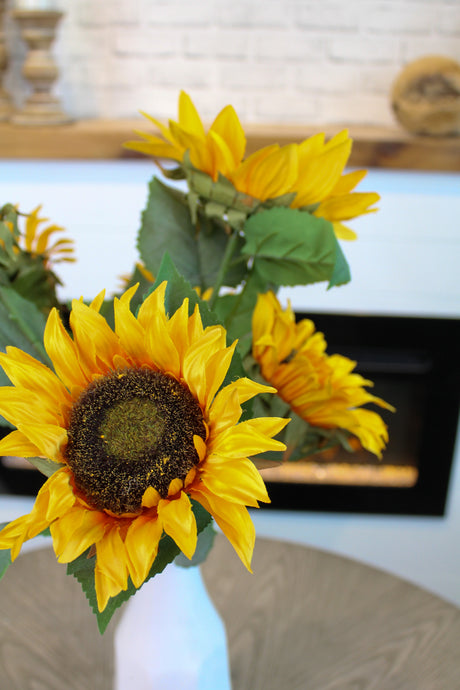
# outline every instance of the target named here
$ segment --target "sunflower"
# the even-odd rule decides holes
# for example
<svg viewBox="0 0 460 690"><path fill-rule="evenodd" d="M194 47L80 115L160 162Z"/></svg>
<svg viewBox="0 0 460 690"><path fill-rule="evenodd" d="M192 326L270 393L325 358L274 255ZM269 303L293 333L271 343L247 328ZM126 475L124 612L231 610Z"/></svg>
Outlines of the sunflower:
<svg viewBox="0 0 460 690"><path fill-rule="evenodd" d="M105 608L109 599L128 587L128 576L137 589L145 581L155 558L163 532L170 536L189 559L196 549L197 529L191 499L199 502L214 518L249 570L255 535L246 506L257 507L259 501L269 501L263 481L248 456L285 446L272 438L284 427L286 419L258 418L240 421L242 403L261 392L274 390L242 377L221 388L232 359L235 345L227 346L225 329L218 325L203 328L198 305L190 317L188 300L170 317L164 311L165 282L144 299L136 318L129 307L137 285L114 301L115 327L113 331L99 312L104 296L103 292L89 305L74 299L70 319L73 338L67 333L55 309L49 313L43 341L55 371L15 347L8 347L0 362L13 385L0 388L0 412L17 428L0 442L0 454L47 458L56 468L38 493L32 512L12 522L0 532L0 548L10 548L14 560L25 540L32 538L49 526L58 562L70 563L91 546L96 555L95 584L99 611Z"/></svg>
<svg viewBox="0 0 460 690"><path fill-rule="evenodd" d="M73 240L66 238L62 238L54 240L53 236L64 231L63 227L52 224L42 229L39 227L49 220L38 216L42 206L38 206L30 213L26 215L25 232L20 243L24 250L28 252L35 257L41 257L47 266L63 262L75 262L74 255Z"/></svg>
<svg viewBox="0 0 460 690"><path fill-rule="evenodd" d="M379 457L388 439L387 428L380 416L374 411L361 408L365 404L372 403L394 412L393 407L381 399L369 393L364 387L374 384L353 371L357 363L339 354L329 355L325 352L327 345L322 333L316 331L313 321L305 319L297 323L290 305L283 311L273 292L259 295L253 315L253 357L258 362L263 378L276 388L279 396L290 405L293 411L312 426L328 429L340 428L347 430L359 439L362 446Z"/></svg>
<svg viewBox="0 0 460 690"><path fill-rule="evenodd" d="M170 159L182 163L185 152L189 151L192 165L217 180L219 173L227 177L240 163L244 155L246 144L244 132L237 115L232 106L225 107L217 116L207 132L197 111L190 97L182 90L179 95L178 122L170 120L168 127L146 113L141 113L146 117L159 129L163 138L140 131L135 131L147 141L143 142L133 141L125 143L126 147L155 157Z"/></svg>
<svg viewBox="0 0 460 690"><path fill-rule="evenodd" d="M355 239L355 233L342 222L376 210L372 206L380 199L379 195L373 192L366 193L353 191L366 174L365 169L342 175L351 151L352 141L345 129L326 142L324 133L310 137L298 144L293 143L282 147L277 144L270 145L259 150L244 159L246 143L245 134L237 115L232 106L227 106L220 112L207 132L195 107L189 96L181 90L179 98L179 115L178 122L170 120L168 128L154 118L143 113L161 132L161 137L137 131L146 141L131 141L126 143L125 147L159 158L172 159L182 164L185 154L188 150L192 165L217 181L219 174L227 178L238 191L264 202L288 194L295 194L294 200L289 203L294 208L308 208L313 214L332 222L337 237L344 239Z"/></svg>

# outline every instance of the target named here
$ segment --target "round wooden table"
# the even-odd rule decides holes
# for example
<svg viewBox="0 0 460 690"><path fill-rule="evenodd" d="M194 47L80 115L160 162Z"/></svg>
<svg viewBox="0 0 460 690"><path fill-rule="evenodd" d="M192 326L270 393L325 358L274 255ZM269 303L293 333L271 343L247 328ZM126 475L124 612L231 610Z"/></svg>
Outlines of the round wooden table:
<svg viewBox="0 0 460 690"><path fill-rule="evenodd" d="M460 609L439 598L394 576L345 558L302 546L259 538L256 543L252 575L246 572L227 541L219 535L214 548L202 569L208 589L226 624L231 666L233 690L452 690L460 687ZM45 548L21 555L8 571L0 585L0 688L9 690L111 690L113 673L112 643L117 615L102 637L78 583L65 575L65 566L57 564L51 549Z"/></svg>

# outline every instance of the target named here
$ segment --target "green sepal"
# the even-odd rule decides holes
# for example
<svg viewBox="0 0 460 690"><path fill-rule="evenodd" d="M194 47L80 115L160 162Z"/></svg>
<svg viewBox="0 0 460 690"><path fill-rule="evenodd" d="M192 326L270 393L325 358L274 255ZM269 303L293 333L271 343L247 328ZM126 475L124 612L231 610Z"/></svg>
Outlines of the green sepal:
<svg viewBox="0 0 460 690"><path fill-rule="evenodd" d="M255 267L261 276L279 286L289 286L304 285L322 281L330 281L334 276L334 271L338 258L338 245L332 225L329 221L295 209L279 207L260 212L248 218L244 229L246 244L242 251L245 255L253 257ZM337 279L343 280L343 255L340 254L340 264Z"/></svg>
<svg viewBox="0 0 460 690"><path fill-rule="evenodd" d="M58 463L43 457L29 457L25 459L31 463L34 467L47 477L51 476L57 471L65 466L63 463Z"/></svg>
<svg viewBox="0 0 460 690"><path fill-rule="evenodd" d="M116 610L137 591L129 577L127 590L121 592L109 600L106 607L101 613L98 609L95 585L94 571L96 563L96 556L88 557L89 549L84 553L67 565L67 573L73 575L79 582L97 619L99 631L103 634ZM164 533L160 541L157 555L150 571L145 581L147 581L164 570L166 566L170 563L179 555L180 551L174 540ZM211 515L198 503L192 499L192 508L196 521L198 534L202 532L212 520Z"/></svg>
<svg viewBox="0 0 460 690"><path fill-rule="evenodd" d="M232 221L237 224L231 226L238 230L241 229L241 221L254 212L261 206L261 201L244 193L238 191L227 178L220 174L215 182L208 174L193 167L188 152L184 156L183 163L189 190L192 193L195 204L202 203L206 206L211 201L214 205L209 207L214 215L218 206L221 209L222 217L227 216L230 210L239 212L240 215L233 216ZM226 217L226 221L230 223L230 219Z"/></svg>
<svg viewBox="0 0 460 690"><path fill-rule="evenodd" d="M142 215L142 222L138 237L138 247L143 263L156 277L164 254L168 253L172 256L179 271L194 287L206 288L214 285L229 240L228 223L214 217L208 218L201 207L189 208L190 196L186 197L183 193L161 183L158 179L154 178L149 185L149 194L147 206ZM245 266L237 263L232 266L225 279L225 284L231 286L239 285L244 276ZM236 258L240 255L241 241Z"/></svg>

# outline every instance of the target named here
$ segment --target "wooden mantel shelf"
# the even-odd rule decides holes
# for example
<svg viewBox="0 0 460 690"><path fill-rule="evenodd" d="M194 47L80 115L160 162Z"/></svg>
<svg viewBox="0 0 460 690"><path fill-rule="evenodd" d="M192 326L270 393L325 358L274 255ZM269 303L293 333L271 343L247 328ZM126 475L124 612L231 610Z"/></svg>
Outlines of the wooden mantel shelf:
<svg viewBox="0 0 460 690"><path fill-rule="evenodd" d="M139 158L138 154L123 148L123 143L130 139L138 138L132 132L137 129L153 132L153 128L144 120L108 120L96 119L77 121L68 125L41 127L16 126L8 123L0 123L0 158L29 159L120 159ZM413 136L397 128L382 128L358 126L349 126L349 132L354 141L349 165L355 166L434 171L460 171L460 137L444 138ZM291 142L299 142L322 129L318 126L282 125L247 125L245 129L248 141L247 149L249 153L270 143L277 142L281 145ZM343 129L343 125L323 127L329 137Z"/></svg>

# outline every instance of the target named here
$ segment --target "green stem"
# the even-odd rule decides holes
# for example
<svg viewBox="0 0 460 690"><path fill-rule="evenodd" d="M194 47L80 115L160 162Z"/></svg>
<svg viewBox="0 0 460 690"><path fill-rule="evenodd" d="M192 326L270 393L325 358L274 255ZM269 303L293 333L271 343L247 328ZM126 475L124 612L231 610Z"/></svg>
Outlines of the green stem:
<svg viewBox="0 0 460 690"><path fill-rule="evenodd" d="M212 310L218 297L220 288L223 285L224 279L235 251L238 239L238 233L234 230L228 241L218 275L214 284L212 294L209 300L209 308Z"/></svg>

